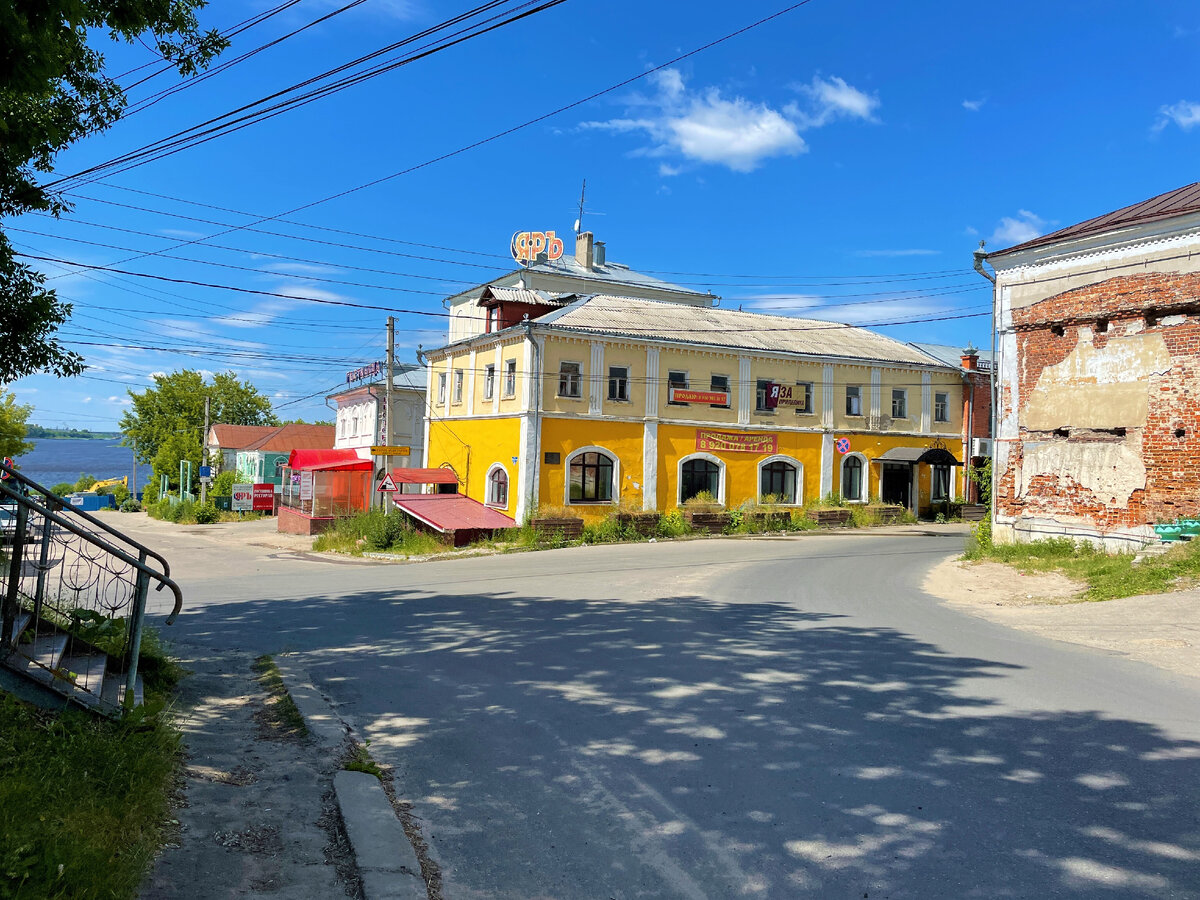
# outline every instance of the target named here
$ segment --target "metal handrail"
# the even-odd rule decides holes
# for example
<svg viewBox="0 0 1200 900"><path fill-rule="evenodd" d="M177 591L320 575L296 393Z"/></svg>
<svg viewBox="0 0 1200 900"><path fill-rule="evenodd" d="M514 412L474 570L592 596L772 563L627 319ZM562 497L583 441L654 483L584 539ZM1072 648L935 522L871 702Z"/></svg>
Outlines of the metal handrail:
<svg viewBox="0 0 1200 900"><path fill-rule="evenodd" d="M173 609L165 621L169 625L173 623L181 610L183 601L182 592L178 585L166 575L109 543L93 533L82 528L70 518L37 502L27 495L9 486L6 481L0 480L0 493L35 510L46 519L100 548L130 566L137 571L159 582L158 591L165 587L170 588L175 598ZM144 553L150 556L150 551L133 541L128 541ZM74 509L70 515L80 515ZM0 463L0 467L9 468Z"/></svg>
<svg viewBox="0 0 1200 900"><path fill-rule="evenodd" d="M100 519L82 510L76 509L64 498L58 496L40 484L0 461L0 472L6 473L20 482L47 497L51 497L61 502L63 508L70 509L72 514L78 516L150 557L155 559L161 563L164 577L170 578L170 566L166 559L158 553L134 540ZM165 586L160 583L156 590L161 590Z"/></svg>

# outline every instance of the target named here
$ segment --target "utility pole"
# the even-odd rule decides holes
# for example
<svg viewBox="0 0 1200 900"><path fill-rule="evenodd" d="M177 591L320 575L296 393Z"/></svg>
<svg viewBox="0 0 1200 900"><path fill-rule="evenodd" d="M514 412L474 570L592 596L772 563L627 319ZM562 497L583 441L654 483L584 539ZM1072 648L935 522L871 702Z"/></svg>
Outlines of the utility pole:
<svg viewBox="0 0 1200 900"><path fill-rule="evenodd" d="M203 451L201 466L207 466L209 457L210 403L210 397L206 395L205 401ZM206 502L207 485L208 481L201 477L200 499L201 505Z"/></svg>
<svg viewBox="0 0 1200 900"><path fill-rule="evenodd" d="M389 316L387 320L387 348L385 398L385 429L384 442L387 447L391 448L393 439L393 425L392 402L394 362L394 317ZM391 475L390 455L384 455L385 473ZM385 509L389 498L388 494L381 492L382 505Z"/></svg>
<svg viewBox="0 0 1200 900"><path fill-rule="evenodd" d="M136 444L136 439L132 439L132 443L133 461L130 494L136 501L137 489L137 474L138 464Z"/></svg>

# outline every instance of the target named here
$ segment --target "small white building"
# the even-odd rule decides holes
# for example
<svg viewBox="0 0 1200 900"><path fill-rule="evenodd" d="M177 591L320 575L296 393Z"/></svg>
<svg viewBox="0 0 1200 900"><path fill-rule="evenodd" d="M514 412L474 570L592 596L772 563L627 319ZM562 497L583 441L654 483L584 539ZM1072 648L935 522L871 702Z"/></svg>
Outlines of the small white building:
<svg viewBox="0 0 1200 900"><path fill-rule="evenodd" d="M386 424L384 416L386 388L386 365L376 363L347 374L347 386L325 398L336 410L334 448L339 449L354 449L362 459L373 459L376 479L381 478L385 463L383 455L372 454L372 448L387 445ZM397 364L393 373L391 446L404 446L410 449L408 456L390 456L391 468L419 468L424 466L424 430L426 387L426 369L413 364Z"/></svg>

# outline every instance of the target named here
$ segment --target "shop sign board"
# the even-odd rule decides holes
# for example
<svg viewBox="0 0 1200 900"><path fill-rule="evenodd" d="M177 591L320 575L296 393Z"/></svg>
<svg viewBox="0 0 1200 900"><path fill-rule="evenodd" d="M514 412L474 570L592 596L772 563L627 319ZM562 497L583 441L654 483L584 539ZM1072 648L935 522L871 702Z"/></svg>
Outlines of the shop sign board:
<svg viewBox="0 0 1200 900"><path fill-rule="evenodd" d="M546 259L552 261L560 259L563 254L563 241L557 238L555 231L530 231L514 233L510 243L510 250L513 257L517 262L536 262L544 255Z"/></svg>
<svg viewBox="0 0 1200 900"><path fill-rule="evenodd" d="M368 365L346 372L346 382L351 383L382 375L385 367L383 363L378 361Z"/></svg>
<svg viewBox="0 0 1200 900"><path fill-rule="evenodd" d="M773 433L742 433L726 432L703 429L696 429L696 450L739 452L762 454L773 454L777 452L778 436Z"/></svg>
<svg viewBox="0 0 1200 900"><path fill-rule="evenodd" d="M804 389L796 390L796 386L785 384L771 383L767 386L766 403L766 409L786 408L793 409L806 409L810 401L807 393Z"/></svg>
<svg viewBox="0 0 1200 900"><path fill-rule="evenodd" d="M370 448L373 456L410 456L412 447L400 445L396 446L384 445L374 445Z"/></svg>
<svg viewBox="0 0 1200 900"><path fill-rule="evenodd" d="M730 402L730 393L725 391L697 390L672 386L669 390L669 401L673 403L696 403L728 406Z"/></svg>
<svg viewBox="0 0 1200 900"><path fill-rule="evenodd" d="M232 511L239 512L251 511L253 508L253 485L249 484L236 484L232 486L231 503L231 507Z"/></svg>
<svg viewBox="0 0 1200 900"><path fill-rule="evenodd" d="M270 483L257 483L252 486L252 511L272 511L274 508L274 496L275 494L274 485Z"/></svg>
<svg viewBox="0 0 1200 900"><path fill-rule="evenodd" d="M300 473L300 502L311 501L313 496L314 472L306 470Z"/></svg>

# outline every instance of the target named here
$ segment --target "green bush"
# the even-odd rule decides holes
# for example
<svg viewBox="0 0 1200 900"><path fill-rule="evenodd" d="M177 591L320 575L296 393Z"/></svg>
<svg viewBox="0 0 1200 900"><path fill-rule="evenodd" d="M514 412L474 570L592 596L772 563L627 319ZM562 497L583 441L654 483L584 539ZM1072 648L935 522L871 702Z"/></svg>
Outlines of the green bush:
<svg viewBox="0 0 1200 900"><path fill-rule="evenodd" d="M409 528L402 514L397 509L386 513L381 510L375 509L363 516L362 536L368 549L378 551L386 550L401 542Z"/></svg>
<svg viewBox="0 0 1200 900"><path fill-rule="evenodd" d="M80 477L75 484L73 490L76 491L89 491L98 479L93 476L82 473Z"/></svg>
<svg viewBox="0 0 1200 900"><path fill-rule="evenodd" d="M236 473L232 470L227 470L219 473L214 480L212 486L211 493L216 496L231 496L233 484L235 483Z"/></svg>
<svg viewBox="0 0 1200 900"><path fill-rule="evenodd" d="M64 496L71 493L75 490L74 484L65 482L64 482L53 485L50 489L51 493L58 496Z"/></svg>
<svg viewBox="0 0 1200 900"><path fill-rule="evenodd" d="M203 525L215 523L220 519L220 513L212 502L210 501L196 506L194 512L195 519L197 523Z"/></svg>
<svg viewBox="0 0 1200 900"><path fill-rule="evenodd" d="M119 483L112 486L110 493L114 496L114 501L117 507L121 507L130 496L130 490L123 484Z"/></svg>
<svg viewBox="0 0 1200 900"><path fill-rule="evenodd" d="M120 505L119 510L122 512L137 512L141 510L141 505L137 500L132 497L129 497Z"/></svg>
<svg viewBox="0 0 1200 900"><path fill-rule="evenodd" d="M662 515L659 520L658 531L662 537L676 537L688 534L692 531L679 508L675 508Z"/></svg>

